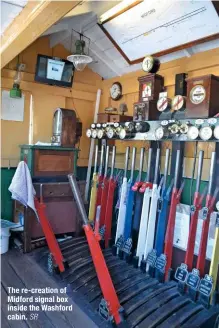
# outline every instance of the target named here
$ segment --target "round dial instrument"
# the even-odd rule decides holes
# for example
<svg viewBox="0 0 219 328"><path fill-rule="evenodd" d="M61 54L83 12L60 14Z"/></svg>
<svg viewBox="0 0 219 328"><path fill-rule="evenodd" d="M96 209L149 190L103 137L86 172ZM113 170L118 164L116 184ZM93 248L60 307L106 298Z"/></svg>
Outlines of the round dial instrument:
<svg viewBox="0 0 219 328"><path fill-rule="evenodd" d="M93 130L96 126L96 124L92 123L91 126L91 127Z"/></svg>
<svg viewBox="0 0 219 328"><path fill-rule="evenodd" d="M184 123L180 125L179 129L180 133L185 134L187 133L189 128L188 124Z"/></svg>
<svg viewBox="0 0 219 328"><path fill-rule="evenodd" d="M87 129L86 134L86 135L89 139L90 137L91 139L92 131L91 129Z"/></svg>
<svg viewBox="0 0 219 328"><path fill-rule="evenodd" d="M105 133L103 129L99 129L97 133L97 135L98 139L102 139L104 135L104 133Z"/></svg>
<svg viewBox="0 0 219 328"><path fill-rule="evenodd" d="M135 124L135 128L137 132L148 132L150 129L150 125L146 122L139 122Z"/></svg>
<svg viewBox="0 0 219 328"><path fill-rule="evenodd" d="M117 130L115 130L117 135L119 135L120 132L122 128L121 126L120 126L115 129Z"/></svg>
<svg viewBox="0 0 219 328"><path fill-rule="evenodd" d="M106 133L108 138L111 139L114 137L115 133L113 128L109 128L107 132Z"/></svg>
<svg viewBox="0 0 219 328"><path fill-rule="evenodd" d="M179 131L179 125L175 124L174 124L170 126L169 129L172 134L177 134Z"/></svg>
<svg viewBox="0 0 219 328"><path fill-rule="evenodd" d="M206 96L206 91L204 87L205 86L199 85L197 85L193 87L190 92L190 101L194 104L199 104L203 102Z"/></svg>
<svg viewBox="0 0 219 328"><path fill-rule="evenodd" d="M143 61L142 64L142 69L146 72L151 73L155 73L159 70L160 66L160 62L158 58L155 58L151 56L146 56Z"/></svg>
<svg viewBox="0 0 219 328"><path fill-rule="evenodd" d="M135 126L133 122L126 122L125 125L128 131L130 132L134 132L135 128Z"/></svg>
<svg viewBox="0 0 219 328"><path fill-rule="evenodd" d="M157 107L158 111L163 112L171 108L171 104L170 100L166 97L162 97L158 99L157 103Z"/></svg>
<svg viewBox="0 0 219 328"><path fill-rule="evenodd" d="M125 129L123 128L122 128L119 133L119 138L121 139L125 139L127 134Z"/></svg>
<svg viewBox="0 0 219 328"><path fill-rule="evenodd" d="M214 136L218 141L219 139L219 125L217 125L214 129L214 133L213 131Z"/></svg>
<svg viewBox="0 0 219 328"><path fill-rule="evenodd" d="M204 126L206 127L202 127L199 132L199 135L201 139L205 141L209 140L212 136L213 132L211 127L209 126Z"/></svg>
<svg viewBox="0 0 219 328"><path fill-rule="evenodd" d="M185 109L186 105L185 107L186 103L186 98L180 95L177 95L173 98L172 103L172 107L174 111L177 111Z"/></svg>
<svg viewBox="0 0 219 328"><path fill-rule="evenodd" d="M91 134L92 138L95 138L93 139L97 138L97 130L95 129L93 130L92 130Z"/></svg>
<svg viewBox="0 0 219 328"><path fill-rule="evenodd" d="M122 96L122 86L119 82L115 82L115 84L114 82L110 89L110 95L113 100L119 100Z"/></svg>
<svg viewBox="0 0 219 328"><path fill-rule="evenodd" d="M187 135L189 139L194 140L198 138L199 133L199 129L195 126L190 126L188 129Z"/></svg>
<svg viewBox="0 0 219 328"><path fill-rule="evenodd" d="M160 127L156 129L155 134L155 138L158 140L162 139L164 136L164 128L162 127Z"/></svg>

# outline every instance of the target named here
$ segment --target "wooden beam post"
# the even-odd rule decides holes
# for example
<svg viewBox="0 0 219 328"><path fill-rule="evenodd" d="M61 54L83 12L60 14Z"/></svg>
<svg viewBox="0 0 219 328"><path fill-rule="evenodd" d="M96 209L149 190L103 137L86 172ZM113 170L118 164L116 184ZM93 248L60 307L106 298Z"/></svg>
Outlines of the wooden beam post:
<svg viewBox="0 0 219 328"><path fill-rule="evenodd" d="M29 1L21 12L12 22L3 34L1 38L1 47L0 51L1 57L1 69L6 65L39 37L50 27L60 19L67 13L78 5L82 1L62 1L42 0L40 1Z"/></svg>

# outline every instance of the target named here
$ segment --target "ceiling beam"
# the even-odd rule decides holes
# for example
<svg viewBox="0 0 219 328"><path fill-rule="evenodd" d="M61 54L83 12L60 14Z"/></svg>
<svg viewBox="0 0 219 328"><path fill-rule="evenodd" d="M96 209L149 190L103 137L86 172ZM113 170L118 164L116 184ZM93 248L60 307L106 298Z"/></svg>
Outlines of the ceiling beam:
<svg viewBox="0 0 219 328"><path fill-rule="evenodd" d="M29 1L21 12L13 21L5 31L1 38L1 47L0 51L1 57L1 69L6 65L39 37L51 26L64 16L67 13L78 5L82 1L62 1L42 0L40 1Z"/></svg>

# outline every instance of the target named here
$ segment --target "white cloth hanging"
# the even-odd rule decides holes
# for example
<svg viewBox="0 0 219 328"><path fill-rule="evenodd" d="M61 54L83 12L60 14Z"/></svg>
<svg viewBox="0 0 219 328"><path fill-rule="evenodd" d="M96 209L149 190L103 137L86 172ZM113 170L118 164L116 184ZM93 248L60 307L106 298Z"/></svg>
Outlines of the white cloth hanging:
<svg viewBox="0 0 219 328"><path fill-rule="evenodd" d="M35 206L34 202L34 198L36 194L34 187L33 187L31 175L29 169L27 165L24 161L21 161L18 165L18 166L14 175L11 183L8 189L12 194L12 199L16 200L23 204L25 207L29 206L35 213L38 219L38 215Z"/></svg>

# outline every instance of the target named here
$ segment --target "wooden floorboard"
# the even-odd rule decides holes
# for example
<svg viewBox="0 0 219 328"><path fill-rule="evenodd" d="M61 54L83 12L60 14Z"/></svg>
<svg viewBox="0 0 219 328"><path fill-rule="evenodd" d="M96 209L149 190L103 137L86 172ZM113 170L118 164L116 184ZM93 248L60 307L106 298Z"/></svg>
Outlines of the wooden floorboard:
<svg viewBox="0 0 219 328"><path fill-rule="evenodd" d="M21 289L22 288L26 288L27 286L22 280L20 277L20 274L15 271L13 267L10 263L9 261L9 257L3 256L2 257L2 267L4 268L2 271L2 283L6 291L8 286ZM51 324L47 314L42 311L39 312L38 320L30 320L30 314L33 312L29 311L25 311L25 313L27 317L27 323L30 328L39 328L44 327L44 326L46 322L47 327L50 328L54 328L55 326ZM22 294L23 296L28 297L32 296L31 292L26 294ZM20 304L24 304L26 303L22 303L16 302L16 305ZM24 268L23 266L23 270L24 272ZM23 265L25 265L24 262Z"/></svg>
<svg viewBox="0 0 219 328"><path fill-rule="evenodd" d="M32 257L17 250L10 250L9 252L1 256L2 260L2 284L4 288L4 300L4 319L7 318L7 296L6 292L8 286L16 288L44 288L48 287L53 288L61 288L56 283L35 261ZM66 294L57 293L59 297L67 297L69 302L64 305L73 305L73 311L54 311L52 312L40 310L38 320L30 320L30 311L26 313L27 320L24 322L15 321L15 325L11 326L11 322L7 322L6 328L10 327L15 328L28 328L26 327L35 328L77 328L96 328L101 326L95 324ZM42 296L47 297L54 296L54 294L49 294L43 295L38 294L37 296ZM24 295L27 297L31 296L34 294L28 293ZM55 305L52 303L46 303L50 305Z"/></svg>

